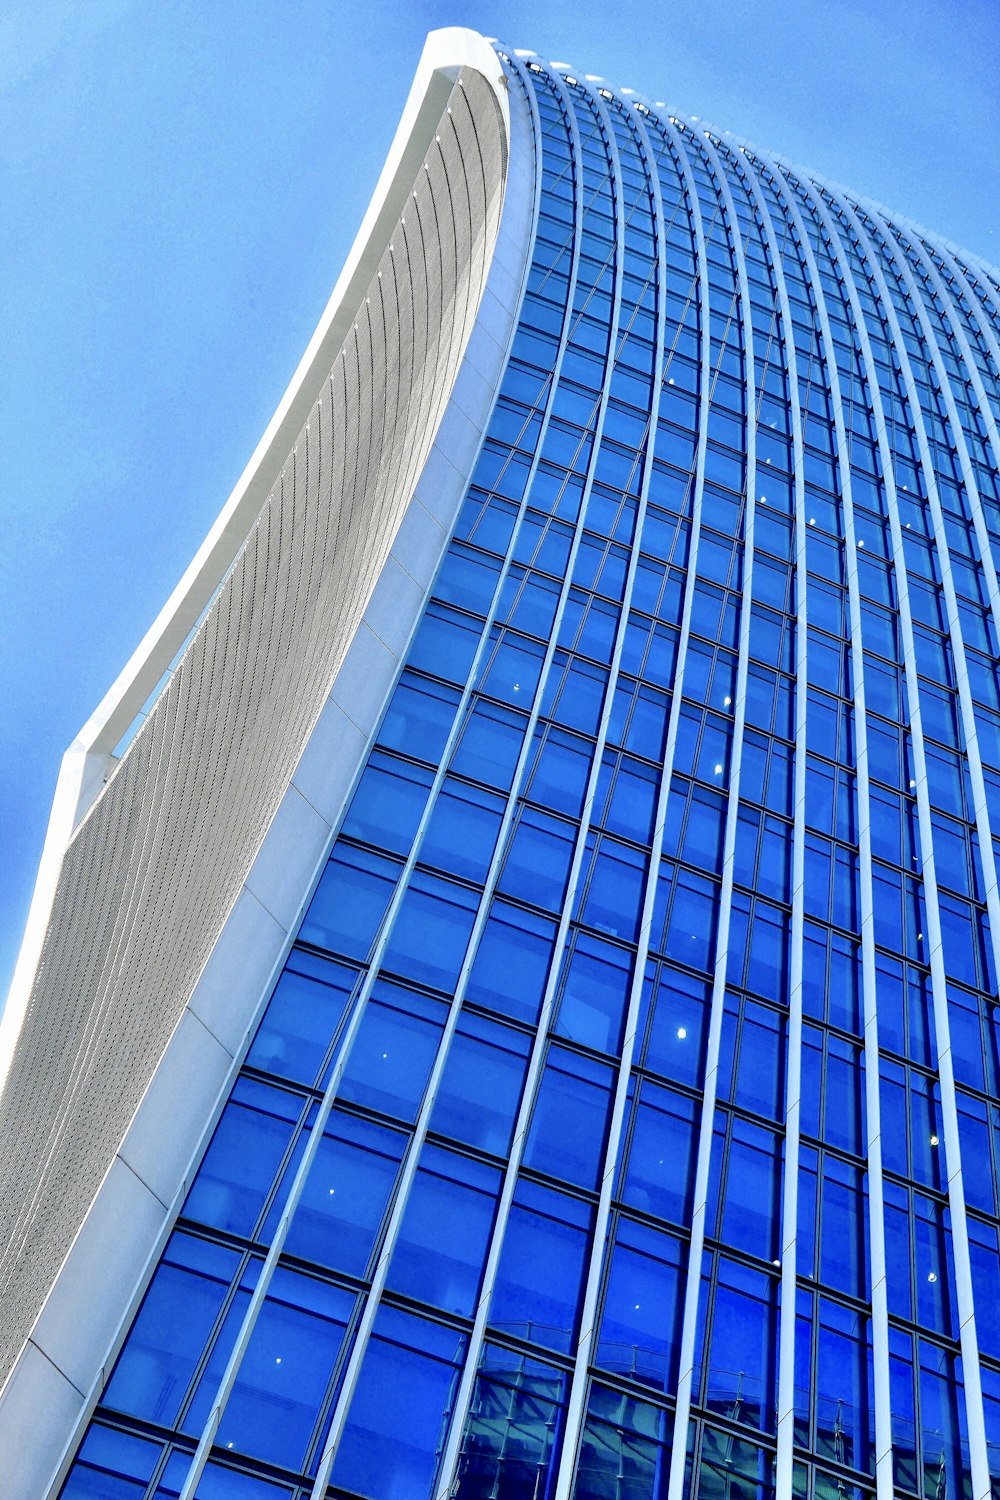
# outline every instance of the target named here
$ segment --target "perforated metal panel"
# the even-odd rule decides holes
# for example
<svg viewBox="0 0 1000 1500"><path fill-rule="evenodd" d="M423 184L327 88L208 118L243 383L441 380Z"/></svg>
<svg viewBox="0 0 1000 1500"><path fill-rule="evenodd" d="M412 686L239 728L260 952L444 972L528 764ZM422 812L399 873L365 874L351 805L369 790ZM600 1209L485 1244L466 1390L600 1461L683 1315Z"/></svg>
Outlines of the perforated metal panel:
<svg viewBox="0 0 1000 1500"><path fill-rule="evenodd" d="M507 140L496 97L479 73L462 69L407 203L330 374L213 607L160 698L67 849L37 975L0 1108L0 1301L0 1380L8 1374L116 1152L274 815L382 569L445 407L478 308L497 233L506 172Z"/></svg>

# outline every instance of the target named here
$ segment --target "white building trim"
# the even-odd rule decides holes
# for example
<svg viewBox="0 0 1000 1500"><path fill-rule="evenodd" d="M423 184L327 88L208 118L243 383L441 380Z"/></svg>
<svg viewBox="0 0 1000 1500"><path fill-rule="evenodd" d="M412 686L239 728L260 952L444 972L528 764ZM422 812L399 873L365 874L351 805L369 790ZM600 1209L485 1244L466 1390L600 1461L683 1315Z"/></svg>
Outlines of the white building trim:
<svg viewBox="0 0 1000 1500"><path fill-rule="evenodd" d="M233 710L232 672L212 675L211 632L245 638L244 599L274 580L260 565L261 537L272 540L264 560L281 574L276 607L262 622L251 664L266 672L276 642L316 619L304 596L322 570L355 586L334 617L333 664L301 739L284 749L292 762L262 839L244 837L232 900L187 993L176 996L165 1045L125 1080L142 1102L103 1158L102 1096L92 1101L83 1125L96 1125L96 1143L58 1131L86 1091L87 1073L76 1064L44 1150L72 1175L75 1149L99 1165L96 1185L45 1283L37 1317L38 1272L25 1286L15 1250L45 1204L41 1193L27 1194L3 1223L0 1251L14 1249L4 1292L14 1361L0 1399L0 1451L8 1500L35 1500L57 1488L147 1282L298 923L425 602L489 417L515 323L533 214L530 172L505 200L511 122L501 64L476 33L454 29L431 34L385 169L350 258L302 362L247 469L177 590L119 679L66 755L19 967L0 1037L0 1071L8 1086L2 1122L12 1143L18 1098L31 1097L32 1071L18 1052L53 960L65 890L56 891L75 841L114 804L118 778L165 778L175 804L185 798L184 768L171 759L186 724L153 735L148 726L193 660L209 710L252 735L260 712ZM125 827L120 847L141 865L117 950L141 936L145 908L156 907L158 869L141 866L165 851L150 821ZM358 420L381 426L352 452L331 451L329 404L340 396ZM119 765L111 754L195 625L196 638ZM108 1055L104 1024L116 996L108 985L84 1011L83 1055ZM394 333L384 310L410 288L421 317ZM288 688L267 706L274 736L286 735ZM370 408L375 378L398 395L397 411ZM105 870L91 869L93 882L68 896L93 903ZM298 551L281 554L280 521ZM384 275L397 285L383 303L377 285ZM359 375L367 352L375 370L365 387ZM414 343L415 327L429 330L428 347ZM338 523L331 546L321 524Z"/></svg>

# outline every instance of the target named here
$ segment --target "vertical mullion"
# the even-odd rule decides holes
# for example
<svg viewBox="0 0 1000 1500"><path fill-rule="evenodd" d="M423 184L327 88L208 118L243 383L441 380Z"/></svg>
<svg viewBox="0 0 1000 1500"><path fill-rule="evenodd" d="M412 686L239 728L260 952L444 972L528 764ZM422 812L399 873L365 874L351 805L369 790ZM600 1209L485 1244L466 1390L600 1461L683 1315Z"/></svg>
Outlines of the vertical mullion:
<svg viewBox="0 0 1000 1500"><path fill-rule="evenodd" d="M773 180L797 233L799 251L810 277L819 317L833 411L844 522L845 575L847 583L856 746L859 847L859 897L861 917L862 982L864 1031L866 1137L869 1189L869 1248L871 1273L872 1329L875 1423L875 1477L878 1500L892 1500L892 1438L882 1154L871 837L870 789L862 627L849 445L845 424L840 376L823 285L798 204L778 166L768 160Z"/></svg>
<svg viewBox="0 0 1000 1500"><path fill-rule="evenodd" d="M792 905L789 980L780 1292L776 1486L778 1495L791 1494L794 1437L798 1192L800 1149L801 1080L806 774L807 644L806 527L803 464L803 440L796 351L784 272L769 210L745 152L733 152L732 161L748 189L760 219L770 255L782 327L792 426L795 534L796 639L795 727L792 865Z"/></svg>
<svg viewBox="0 0 1000 1500"><path fill-rule="evenodd" d="M950 636L955 657L958 692L973 792L995 971L1000 975L1000 894L975 710L969 684L964 640L951 567L947 530L930 449L908 358L903 367L908 399L914 412L919 452L925 476L942 571L942 583ZM985 579L995 626L1000 634L1000 593L978 488L965 437L934 330L911 271L894 240L886 222L873 210L868 211L901 272L911 304L919 318L952 431L952 443L961 468L980 553L979 564ZM963 334L958 338L970 373L979 374Z"/></svg>
<svg viewBox="0 0 1000 1500"><path fill-rule="evenodd" d="M715 177L729 233L737 276L743 342L747 424L743 581L732 745L710 1019L707 1042L703 1106L699 1130L689 1250L685 1286L679 1369L667 1495L667 1500L685 1500L685 1473L706 1211L727 969L742 750L745 728L752 587L756 477L756 406L755 361L751 305L741 234L729 186L715 150L703 137L702 148ZM683 129L696 134L696 126L688 119Z"/></svg>
<svg viewBox="0 0 1000 1500"><path fill-rule="evenodd" d="M939 241L935 246L938 252L959 275L966 288L970 289L970 277L975 288L970 297L975 306L976 317L981 327L985 325L992 328L1000 321L1000 296L994 279L998 274L996 270L979 259L962 252L965 264L960 264L950 250ZM987 302L992 303L992 314L988 309Z"/></svg>
<svg viewBox="0 0 1000 1500"><path fill-rule="evenodd" d="M924 420L908 354L877 250L854 209L837 195L876 279L895 341L928 494L955 667L966 757L972 784L995 966L1000 955L1000 900L975 715L972 702L944 517ZM930 960L941 968L941 1013L946 1029L939 1043L939 1061L945 1121L954 1116L955 1155L948 1142L946 1158L952 1204L952 1236L961 1328L965 1396L975 1500L990 1496L989 1466L982 1401L962 1163L945 981L940 932ZM979 497L962 430L933 330L907 267L897 259L942 389L955 447L970 496ZM881 219L872 210L871 218L886 233Z"/></svg>
<svg viewBox="0 0 1000 1500"><path fill-rule="evenodd" d="M638 540L646 503L640 498L624 593L595 748L549 972L503 1182L498 1210L493 1226L476 1317L452 1411L449 1432L440 1467L436 1495L441 1500L453 1494L464 1432L473 1394L500 1255L548 1043L548 1031L580 875L625 636L628 608L638 557ZM582 80L575 87L589 96L591 108L604 124L612 176L616 224L616 257L608 355L595 438L581 504L581 527L593 484L614 366L620 310L624 255L624 205L619 154L611 121L601 97ZM551 74L563 93L565 88L557 74ZM567 569L567 588L573 571L571 562ZM553 644L558 633L558 618L552 634Z"/></svg>
<svg viewBox="0 0 1000 1500"><path fill-rule="evenodd" d="M994 380L1000 380L1000 341L997 337L996 324L1000 322L1000 311L995 311L991 320L980 294L980 282L971 279L969 270L944 245L936 244L933 250L964 290L970 315L978 327L980 338L992 357L995 370ZM992 435L997 432L996 418L985 389L982 375L974 357L970 351L967 355L967 365L977 392L981 413L991 432L991 440L995 453L1000 461L996 442L992 442ZM952 306L956 300L950 290L942 290L936 266L926 247L911 236L915 251L918 243L921 259L934 270L936 285ZM960 307L952 321L963 349L971 350L961 319Z"/></svg>
<svg viewBox="0 0 1000 1500"><path fill-rule="evenodd" d="M970 380L975 390L981 416L987 428L996 468L1000 473L1000 429L981 374L962 322L960 309L956 307L954 298L943 282L932 258L920 243L911 237L911 248L929 270L939 295L949 308L949 317L955 338L962 350ZM1000 619L1000 590L978 487L974 487L970 495L991 605L995 619ZM975 296L960 264L944 249L939 247L938 252L957 279L961 280L982 338L1000 373L1000 342L991 323L984 317L979 298Z"/></svg>
<svg viewBox="0 0 1000 1500"><path fill-rule="evenodd" d="M977 1343L975 1333L970 1264L945 975L941 947L942 939L917 668L903 542L893 468L880 387L863 312L849 267L845 268L845 280L863 356L876 423L897 584L915 774L926 918L930 936L929 957L947 1171L954 1265L960 1320L960 1336L973 1484L975 1500L990 1496L990 1485L982 1409ZM859 254L867 260L882 303L882 312L892 334L895 353L905 374L909 368L899 326L886 284L855 215L839 194L827 189L853 231ZM811 193L834 254L843 266L845 258L838 233L818 191ZM912 414L914 422L920 421L919 406Z"/></svg>
<svg viewBox="0 0 1000 1500"><path fill-rule="evenodd" d="M635 962L628 1000L603 1173L586 1278L581 1325L567 1405L566 1425L553 1500L569 1500L585 1415L588 1372L596 1328L595 1323L610 1212L610 1204L623 1122L648 950L681 705L681 686L690 630L700 522L705 447L707 440L708 386L705 381L700 392L698 441L692 511L693 518L668 726ZM645 150L649 188L655 207L658 282L656 352L647 450L640 496L641 514L645 514L655 449L655 438L662 385L667 290L664 218L658 172L649 136L639 115L631 119ZM697 194L682 152L678 156L694 207L693 234L698 258L702 319L703 370L708 367L708 286ZM637 522L633 549L633 565L641 547L641 524ZM630 564L629 593L634 566Z"/></svg>

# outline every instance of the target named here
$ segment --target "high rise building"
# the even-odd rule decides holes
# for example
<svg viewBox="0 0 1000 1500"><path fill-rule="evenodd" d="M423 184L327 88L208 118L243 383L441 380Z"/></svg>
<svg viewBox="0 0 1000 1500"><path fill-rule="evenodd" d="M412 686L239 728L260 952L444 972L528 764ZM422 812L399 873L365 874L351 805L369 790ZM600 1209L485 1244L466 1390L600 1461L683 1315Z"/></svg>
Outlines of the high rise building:
<svg viewBox="0 0 1000 1500"><path fill-rule="evenodd" d="M234 495L161 620L67 757L5 1035L0 1452L9 1500L317 1500L326 1495L374 1500L832 1500L1000 1494L1000 1020L997 1007L1000 816L1000 277L923 230L697 120L464 32L433 34L370 214L302 366Z"/></svg>

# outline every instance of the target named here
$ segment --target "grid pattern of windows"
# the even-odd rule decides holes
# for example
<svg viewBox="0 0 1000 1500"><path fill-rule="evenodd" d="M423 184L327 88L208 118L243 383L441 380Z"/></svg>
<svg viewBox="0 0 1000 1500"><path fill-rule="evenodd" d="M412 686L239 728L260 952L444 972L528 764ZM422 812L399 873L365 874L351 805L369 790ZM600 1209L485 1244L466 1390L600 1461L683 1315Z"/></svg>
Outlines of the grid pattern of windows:
<svg viewBox="0 0 1000 1500"><path fill-rule="evenodd" d="M997 1007L1000 817L1000 290L984 268L750 148L556 70L502 54L512 84L530 97L541 183L530 274L492 420L430 598L306 916L62 1491L64 1500L347 1500L655 1500L899 1500L1000 1494L1000 1012Z"/></svg>

